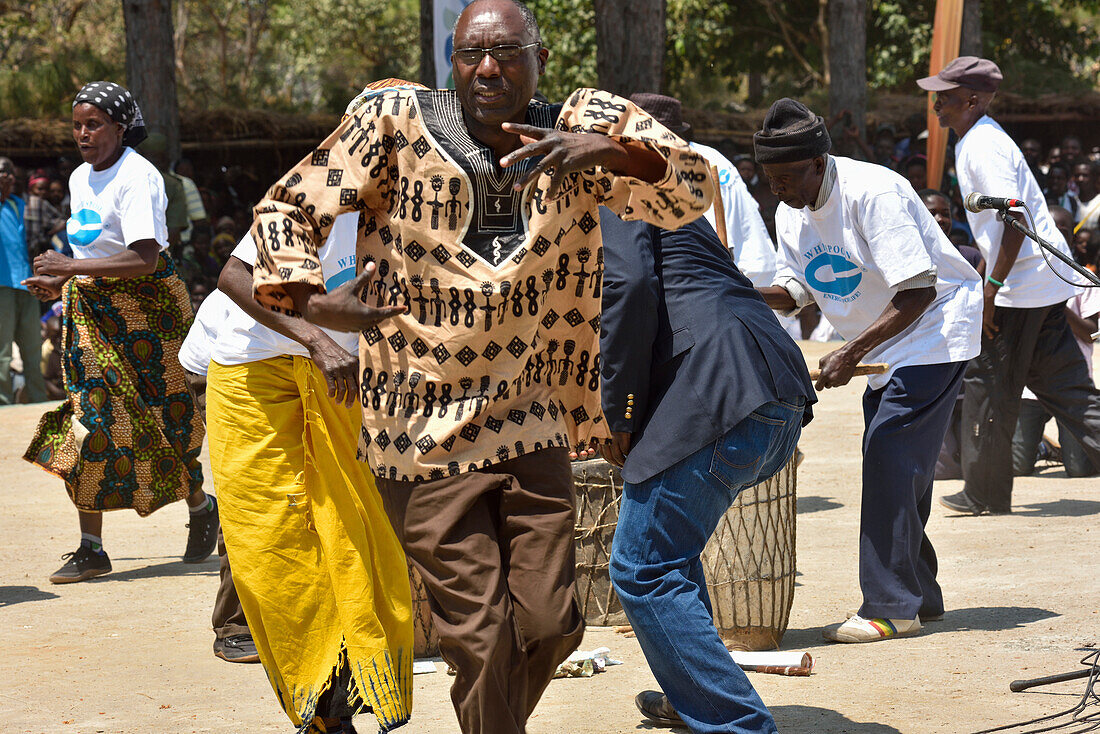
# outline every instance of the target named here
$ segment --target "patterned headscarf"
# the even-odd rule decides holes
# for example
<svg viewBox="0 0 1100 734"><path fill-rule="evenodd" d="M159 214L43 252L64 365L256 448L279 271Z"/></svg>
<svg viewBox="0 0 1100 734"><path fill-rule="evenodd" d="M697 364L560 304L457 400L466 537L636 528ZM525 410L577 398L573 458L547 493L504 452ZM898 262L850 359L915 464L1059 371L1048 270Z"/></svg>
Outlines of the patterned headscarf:
<svg viewBox="0 0 1100 734"><path fill-rule="evenodd" d="M97 81L85 85L76 96L73 102L73 107L83 103L94 105L108 114L112 120L123 125L125 129L121 144L134 148L148 136L142 114L131 93L120 85L106 81Z"/></svg>

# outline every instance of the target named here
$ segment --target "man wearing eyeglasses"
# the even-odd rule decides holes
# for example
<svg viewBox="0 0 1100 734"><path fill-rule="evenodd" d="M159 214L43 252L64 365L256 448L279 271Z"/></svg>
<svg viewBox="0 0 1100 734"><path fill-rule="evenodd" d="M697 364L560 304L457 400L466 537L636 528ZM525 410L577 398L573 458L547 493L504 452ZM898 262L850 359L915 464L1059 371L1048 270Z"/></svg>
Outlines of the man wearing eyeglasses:
<svg viewBox="0 0 1100 734"><path fill-rule="evenodd" d="M263 303L335 329L361 332L360 357L363 416L359 458L368 461L395 531L426 584L443 657L457 670L451 694L463 733L520 734L557 666L580 643L584 622L574 601L574 510L570 457L584 457L610 435L599 403L599 320L603 263L598 205L604 204L621 216L673 229L704 214L714 197L704 161L676 136L625 99L592 89L577 90L560 106L531 102L549 56L530 10L513 0L477 0L465 9L455 25L453 63L456 90L395 90L367 101L307 158L284 177L258 206L253 232L259 251L255 272L256 297ZM357 297L325 292L315 251L337 215L350 209L363 212L357 260L366 286Z"/></svg>
<svg viewBox="0 0 1100 734"><path fill-rule="evenodd" d="M32 275L24 224L24 201L13 193L15 181L15 167L11 160L0 156L0 406L15 402L11 373L12 343L18 344L23 365L27 402L38 402L47 400L45 384L40 365L42 340L39 319L40 312L37 300L20 282Z"/></svg>

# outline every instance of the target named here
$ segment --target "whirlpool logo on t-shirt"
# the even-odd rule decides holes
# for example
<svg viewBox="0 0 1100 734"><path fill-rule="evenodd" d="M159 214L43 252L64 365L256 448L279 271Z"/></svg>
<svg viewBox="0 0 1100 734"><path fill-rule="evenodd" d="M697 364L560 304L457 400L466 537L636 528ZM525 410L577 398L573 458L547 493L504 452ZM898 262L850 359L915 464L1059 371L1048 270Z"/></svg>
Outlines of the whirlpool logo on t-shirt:
<svg viewBox="0 0 1100 734"><path fill-rule="evenodd" d="M337 259L337 265L338 269L336 273L326 279L325 283L326 291L330 292L349 281L356 275L355 268L356 257L354 254Z"/></svg>
<svg viewBox="0 0 1100 734"><path fill-rule="evenodd" d="M102 217L94 210L86 208L73 213L67 223L66 229L70 244L81 246L89 246L97 239L103 229Z"/></svg>
<svg viewBox="0 0 1100 734"><path fill-rule="evenodd" d="M815 290L836 300L848 300L856 291L863 278L863 269L851 258L851 254L841 246L822 244L803 255L809 260L804 271L807 284Z"/></svg>

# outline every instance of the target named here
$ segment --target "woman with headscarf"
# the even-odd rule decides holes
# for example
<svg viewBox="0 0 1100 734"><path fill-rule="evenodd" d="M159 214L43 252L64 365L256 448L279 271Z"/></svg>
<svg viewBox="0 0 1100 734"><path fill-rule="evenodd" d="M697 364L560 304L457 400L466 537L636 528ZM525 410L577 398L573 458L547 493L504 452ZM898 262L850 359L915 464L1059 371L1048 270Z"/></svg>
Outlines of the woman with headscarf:
<svg viewBox="0 0 1100 734"><path fill-rule="evenodd" d="M49 578L54 583L78 582L110 572L111 565L102 545L102 511L132 508L142 517L171 502L186 498L190 509L189 537L183 562L198 563L210 555L216 545L218 518L215 500L203 493L199 453L204 432L176 355L193 318L187 290L164 251L168 244L165 220L166 199L160 172L132 148L147 136L141 113L130 92L118 84L101 81L84 85L73 102L73 134L84 163L74 171L69 181L72 216L66 225L73 258L49 249L34 259L34 275L22 283L41 300L63 298L62 359L67 400L44 416L23 458L62 478L78 511L82 539L77 550L64 556L66 563Z"/></svg>

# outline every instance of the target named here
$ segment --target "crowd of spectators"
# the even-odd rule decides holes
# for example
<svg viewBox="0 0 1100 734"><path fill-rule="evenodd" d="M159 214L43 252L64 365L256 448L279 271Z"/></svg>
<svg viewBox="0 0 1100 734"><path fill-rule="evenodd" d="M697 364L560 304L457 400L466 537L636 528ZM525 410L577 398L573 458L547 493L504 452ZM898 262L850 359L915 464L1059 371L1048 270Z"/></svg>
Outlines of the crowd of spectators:
<svg viewBox="0 0 1100 734"><path fill-rule="evenodd" d="M157 166L165 180L170 247L168 251L188 287L195 309L216 286L223 265L251 224L251 206L259 188L240 167L217 167L211 170L198 170L187 157L168 163L163 138L153 134L138 151ZM0 206L7 206L13 219L21 219L22 227L10 226L0 227L0 264L9 277L0 278L0 289L19 289L15 274L20 248L26 249L27 263L50 248L71 256L67 225L70 217L68 179L75 167L72 158L60 156L52 166L20 166L10 161L1 165ZM40 338L33 344L15 337L15 328L0 328L0 405L44 399L52 400L64 398L63 380L57 349L61 335L60 320L61 307L59 302L41 304ZM26 389L28 375L35 381L39 370L45 379L46 393ZM23 354L40 355L38 370L24 362ZM12 315L0 312L0 320L9 321Z"/></svg>

